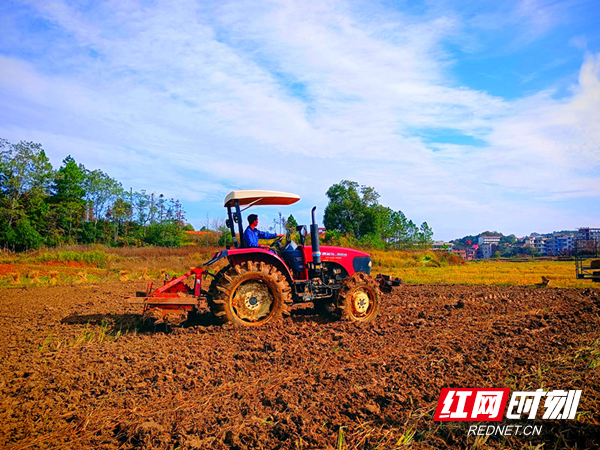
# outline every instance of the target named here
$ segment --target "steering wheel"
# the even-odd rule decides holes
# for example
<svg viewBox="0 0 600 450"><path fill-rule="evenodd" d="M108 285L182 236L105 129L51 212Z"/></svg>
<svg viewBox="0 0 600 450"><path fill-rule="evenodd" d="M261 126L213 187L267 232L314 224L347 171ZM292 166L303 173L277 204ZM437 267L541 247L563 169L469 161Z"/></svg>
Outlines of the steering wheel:
<svg viewBox="0 0 600 450"><path fill-rule="evenodd" d="M281 241L283 240L284 236L279 236L276 240L271 243L269 247L272 248L282 249L281 248Z"/></svg>

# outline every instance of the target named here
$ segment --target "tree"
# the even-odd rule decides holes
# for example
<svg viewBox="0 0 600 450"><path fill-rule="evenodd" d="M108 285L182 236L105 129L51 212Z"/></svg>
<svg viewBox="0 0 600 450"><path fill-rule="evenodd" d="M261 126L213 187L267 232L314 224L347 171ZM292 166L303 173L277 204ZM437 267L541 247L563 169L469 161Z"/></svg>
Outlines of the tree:
<svg viewBox="0 0 600 450"><path fill-rule="evenodd" d="M20 251L34 249L38 249L44 241L43 237L32 227L28 219L21 219L16 225L14 232L14 242L13 242L15 250Z"/></svg>
<svg viewBox="0 0 600 450"><path fill-rule="evenodd" d="M395 248L403 247L410 244L408 225L408 220L402 211L394 211L390 209L388 213L389 217L388 227L385 231L387 238Z"/></svg>
<svg viewBox="0 0 600 450"><path fill-rule="evenodd" d="M98 234L97 227L98 221L105 219L111 206L116 199L123 196L124 192L121 183L112 178L99 169L92 171L86 171L83 184L85 193L84 198L87 204L88 213L87 220L92 222L93 226L91 231L91 239L86 239L87 242L97 242Z"/></svg>
<svg viewBox="0 0 600 450"><path fill-rule="evenodd" d="M298 223L292 214L290 214L290 215L287 219L285 225L286 229L292 233L295 232L296 228L298 225Z"/></svg>
<svg viewBox="0 0 600 450"><path fill-rule="evenodd" d="M329 230L336 231L353 235L358 238L373 231L374 218L372 213L368 212L368 208L377 205L377 201L379 194L372 188L364 186L360 187L355 181L343 180L339 184L335 184L329 188L326 194L329 199L329 203L326 208L324 214L324 221L325 227Z"/></svg>
<svg viewBox="0 0 600 450"><path fill-rule="evenodd" d="M232 237L231 232L225 225L221 225L218 230L220 236L218 240L218 245L221 246L232 245L233 241Z"/></svg>
<svg viewBox="0 0 600 450"><path fill-rule="evenodd" d="M66 241L89 243L101 241L108 243L119 241L138 244L150 225L162 225L151 230L153 235L147 240L166 245L180 245L183 227L188 228L182 204L176 199L167 199L162 195L146 194L145 190L124 192L121 184L100 170L89 171L81 164L77 164L72 156L67 156L59 169L55 171L40 144L24 141L14 144L0 137L0 246L21 250L36 248L43 244L57 245ZM213 230L220 230L222 221L216 219L212 225ZM217 231L215 241L222 234ZM119 238L119 232L126 238Z"/></svg>
<svg viewBox="0 0 600 450"><path fill-rule="evenodd" d="M213 231L214 229L215 235L215 240L214 244L217 245L220 239L224 229L228 229L225 225L225 220L221 217L213 217L211 220L211 227ZM208 237L207 235L207 239L208 241Z"/></svg>
<svg viewBox="0 0 600 450"><path fill-rule="evenodd" d="M43 224L45 210L43 202L49 190L53 174L52 167L41 145L31 142L21 141L15 145L10 144L7 140L1 139L0 144L0 220L6 220L8 227L14 227L17 222L24 218L30 218L35 226L41 228Z"/></svg>
<svg viewBox="0 0 600 450"><path fill-rule="evenodd" d="M63 160L63 164L55 174L52 190L54 194L50 197L49 202L52 206L54 215L54 223L60 234L67 234L69 242L75 238L74 234L77 230L84 217L86 211L85 190L84 186L86 175L86 168L82 165L78 165L70 155Z"/></svg>
<svg viewBox="0 0 600 450"><path fill-rule="evenodd" d="M513 245L517 243L517 239L515 235L513 234L506 236L502 236L499 243L502 244L508 244Z"/></svg>
<svg viewBox="0 0 600 450"><path fill-rule="evenodd" d="M185 234L184 232L180 230L179 224L174 219L169 219L160 224L153 224L148 227L145 239L144 241L151 245L171 247L179 247Z"/></svg>
<svg viewBox="0 0 600 450"><path fill-rule="evenodd" d="M114 203L108 215L112 218L114 227L114 240L116 244L119 236L119 227L122 226L126 219L130 219L132 215L132 208L131 204L127 202L122 198L118 198Z"/></svg>
<svg viewBox="0 0 600 450"><path fill-rule="evenodd" d="M433 236L433 232L427 223L428 222L423 222L420 227L419 232L419 243L423 246L428 246L433 242L432 238Z"/></svg>
<svg viewBox="0 0 600 450"><path fill-rule="evenodd" d="M330 239L334 239L337 234L341 235L348 234L357 239L364 245L380 248L389 247L403 247L415 245L426 245L432 241L433 232L426 222L422 224L420 229L400 211L395 211L378 203L380 196L374 188L367 186L359 186L356 182L344 180L338 184L331 186L327 192L329 203L325 209L324 222Z"/></svg>
<svg viewBox="0 0 600 450"><path fill-rule="evenodd" d="M470 246L474 244L477 244L478 240L478 235L468 235L461 238L449 241L458 246Z"/></svg>
<svg viewBox="0 0 600 450"><path fill-rule="evenodd" d="M63 160L63 165L60 167L55 176L53 189L54 193L53 196L56 201L83 201L85 194L84 184L86 176L86 169L82 164L78 165L70 155Z"/></svg>

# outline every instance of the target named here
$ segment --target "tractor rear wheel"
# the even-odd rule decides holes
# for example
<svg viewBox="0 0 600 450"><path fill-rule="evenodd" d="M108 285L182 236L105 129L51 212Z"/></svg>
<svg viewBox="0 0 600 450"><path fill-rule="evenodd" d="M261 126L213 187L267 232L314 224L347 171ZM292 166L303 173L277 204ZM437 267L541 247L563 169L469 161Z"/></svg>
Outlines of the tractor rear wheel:
<svg viewBox="0 0 600 450"><path fill-rule="evenodd" d="M257 326L279 320L284 316L289 316L292 302L291 289L285 276L274 266L261 262L247 261L240 264L225 267L217 274L210 287L209 305L212 313L222 322L230 322L239 326Z"/></svg>
<svg viewBox="0 0 600 450"><path fill-rule="evenodd" d="M373 321L377 317L380 307L381 302L379 289L376 282L367 274L361 272L358 272L345 279L343 285L338 292L337 297L337 303L338 313L342 320L347 321L363 323L368 323Z"/></svg>

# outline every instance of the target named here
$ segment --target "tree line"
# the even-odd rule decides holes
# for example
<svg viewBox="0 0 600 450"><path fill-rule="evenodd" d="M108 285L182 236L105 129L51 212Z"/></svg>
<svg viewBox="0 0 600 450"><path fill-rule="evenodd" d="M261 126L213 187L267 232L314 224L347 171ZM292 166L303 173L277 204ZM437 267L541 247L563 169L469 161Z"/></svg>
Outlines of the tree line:
<svg viewBox="0 0 600 450"><path fill-rule="evenodd" d="M185 236L184 230L193 230L193 226L185 224L185 213L179 200L141 191L125 190L121 183L100 170L90 170L67 155L58 169L54 169L40 144L24 141L14 144L0 138L0 247L16 251L68 244L100 244L118 246L139 245L180 246ZM357 245L374 248L423 248L431 244L433 232L425 221L419 227L401 212L379 204L379 195L374 188L345 180L330 187L326 194L329 201L324 213L324 224L327 230L324 240L328 244L348 246ZM232 239L222 219L207 219L202 231L214 230L214 243L221 246ZM287 229L294 233L297 223L292 214L287 219L280 212L270 229L280 233ZM207 246L211 238L211 233L203 237Z"/></svg>
<svg viewBox="0 0 600 450"><path fill-rule="evenodd" d="M344 180L331 186L326 193L329 201L324 213L324 223L326 230L325 241L330 243L351 245L355 243L371 248L390 249L427 248L432 244L433 231L425 221L419 227L401 211L395 211L388 207L378 204L380 196L373 187L361 186L355 181Z"/></svg>
<svg viewBox="0 0 600 450"><path fill-rule="evenodd" d="M185 222L185 212L178 200L165 198L162 194L128 191L119 182L100 170L89 170L69 156L64 159L60 168L54 169L41 145L36 143L23 141L13 144L4 139L0 139L0 247L18 251L38 248L43 245L50 246L79 243L85 244L98 243L109 245L149 245L180 246Z"/></svg>

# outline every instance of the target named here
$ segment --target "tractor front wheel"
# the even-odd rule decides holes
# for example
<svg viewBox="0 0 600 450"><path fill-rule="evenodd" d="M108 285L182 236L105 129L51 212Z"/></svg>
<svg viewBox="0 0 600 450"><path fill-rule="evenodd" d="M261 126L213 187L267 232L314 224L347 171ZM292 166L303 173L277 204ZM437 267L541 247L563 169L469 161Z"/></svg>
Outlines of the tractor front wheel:
<svg viewBox="0 0 600 450"><path fill-rule="evenodd" d="M274 266L260 262L248 261L238 265L228 266L221 270L214 279L210 288L209 305L213 314L223 322L230 322L239 326L257 326L279 320L284 316L289 316L292 302L291 289L284 275Z"/></svg>
<svg viewBox="0 0 600 450"><path fill-rule="evenodd" d="M337 296L337 303L338 313L342 320L361 323L368 323L373 321L377 317L380 307L381 302L379 289L376 282L368 275L362 272L358 272L345 279L343 285L340 289Z"/></svg>

